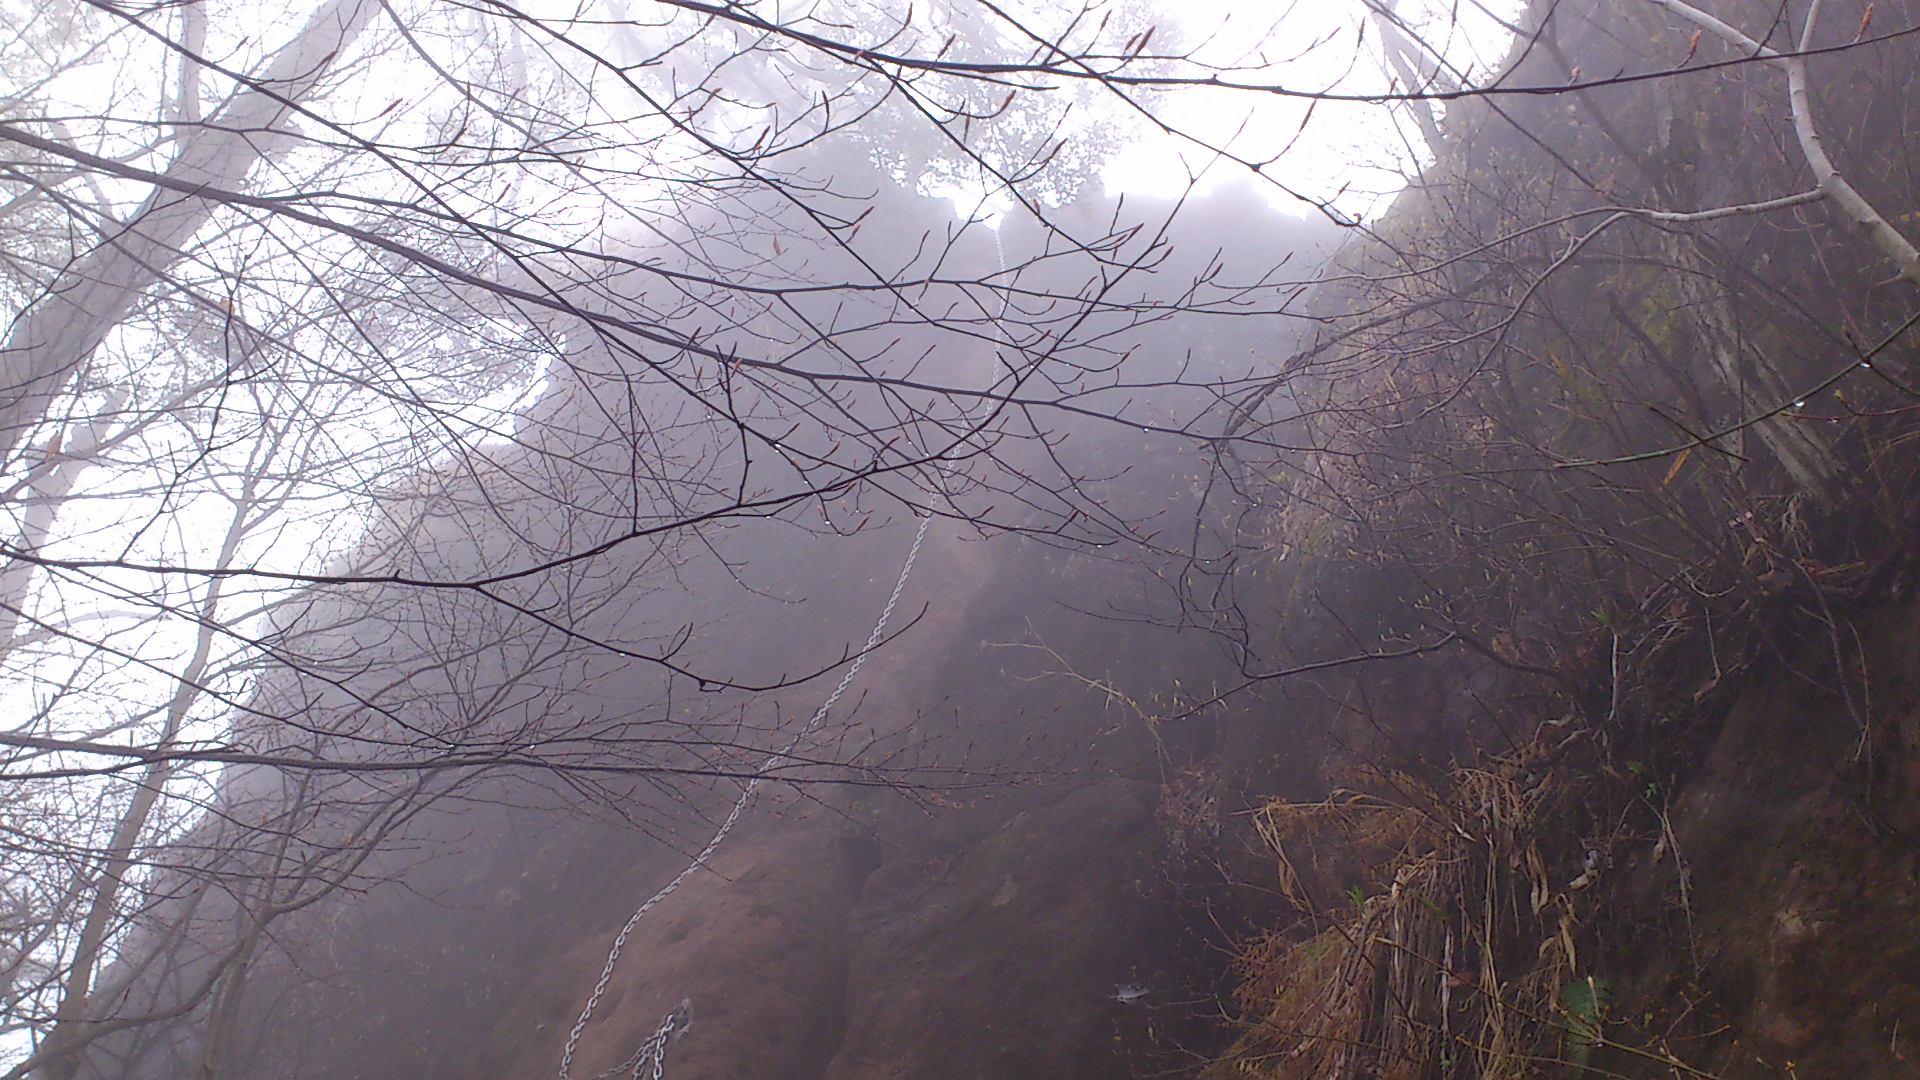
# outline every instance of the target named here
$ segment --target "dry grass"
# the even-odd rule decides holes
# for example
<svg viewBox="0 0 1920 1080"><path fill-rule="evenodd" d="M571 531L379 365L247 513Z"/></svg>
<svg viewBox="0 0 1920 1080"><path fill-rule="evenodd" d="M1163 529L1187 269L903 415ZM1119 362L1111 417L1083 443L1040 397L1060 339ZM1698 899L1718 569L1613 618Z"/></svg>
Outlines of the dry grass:
<svg viewBox="0 0 1920 1080"><path fill-rule="evenodd" d="M1277 856L1282 890L1302 908L1312 910L1308 879L1319 874L1315 850L1331 836L1393 850L1379 870L1375 895L1349 897L1337 917L1320 912L1311 936L1270 935L1247 948L1241 958L1239 1003L1249 1031L1209 1077L1350 1079L1532 1076L1562 1055L1566 1027L1556 1004L1561 989L1582 975L1575 943L1578 905L1567 876L1555 877L1541 838L1557 832L1551 820L1580 784L1517 759L1453 772L1450 789L1427 810L1350 792L1322 803L1271 803L1256 814L1256 827Z"/></svg>

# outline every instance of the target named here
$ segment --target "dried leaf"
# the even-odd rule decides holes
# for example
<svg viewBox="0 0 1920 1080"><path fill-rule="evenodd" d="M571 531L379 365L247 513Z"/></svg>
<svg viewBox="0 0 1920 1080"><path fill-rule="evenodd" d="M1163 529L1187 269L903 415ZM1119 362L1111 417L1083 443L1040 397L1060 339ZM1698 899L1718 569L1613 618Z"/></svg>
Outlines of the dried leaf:
<svg viewBox="0 0 1920 1080"><path fill-rule="evenodd" d="M1694 450L1693 446L1688 446L1677 455L1667 471L1661 483L1662 488L1670 485L1682 468Z"/></svg>

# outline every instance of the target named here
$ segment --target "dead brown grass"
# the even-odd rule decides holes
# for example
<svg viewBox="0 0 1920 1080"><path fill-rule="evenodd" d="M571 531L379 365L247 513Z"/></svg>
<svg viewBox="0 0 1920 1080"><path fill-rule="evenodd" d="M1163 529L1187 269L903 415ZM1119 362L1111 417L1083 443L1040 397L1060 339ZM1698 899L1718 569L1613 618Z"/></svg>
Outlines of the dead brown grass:
<svg viewBox="0 0 1920 1080"><path fill-rule="evenodd" d="M1335 833L1344 842L1391 848L1370 896L1358 888L1336 915L1320 911L1307 925L1318 930L1268 935L1246 948L1240 959L1240 1006L1249 1028L1237 1046L1209 1075L1272 1078L1520 1077L1538 1075L1543 1064L1560 1058L1565 1031L1555 1003L1560 989L1582 973L1575 941L1579 918L1578 878L1565 874L1566 855L1542 850L1547 837L1564 835L1559 812L1587 783L1517 756L1458 771L1428 809L1349 791L1319 803L1269 803L1254 815L1259 833L1276 854L1281 890L1302 909L1312 903L1306 881L1322 871L1315 853Z"/></svg>

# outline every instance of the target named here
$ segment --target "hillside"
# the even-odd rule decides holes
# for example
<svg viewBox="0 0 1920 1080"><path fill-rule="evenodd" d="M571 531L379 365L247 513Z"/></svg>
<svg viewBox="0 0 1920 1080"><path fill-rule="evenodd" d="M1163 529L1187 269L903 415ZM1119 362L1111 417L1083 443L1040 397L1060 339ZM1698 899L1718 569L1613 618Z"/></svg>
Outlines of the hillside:
<svg viewBox="0 0 1920 1080"><path fill-rule="evenodd" d="M547 374L472 454L401 472L354 547L268 618L275 654L300 658L253 680L239 729L281 749L231 757L152 865L102 976L115 1000L41 1076L502 1080L673 1076L673 1080L1096 1079L1429 1080L1551 1076L1753 1078L1910 1076L1920 1065L1920 261L1920 0L1865 4L1532 0L1499 73L1448 71L1443 49L1397 103L1429 137L1409 186L1373 218L1278 213L1257 176L1162 202L1082 193L1043 221L956 227L948 196L883 188L876 228L948 230L938 273L915 285L746 301L720 321L690 262L674 266L673 362L580 314L603 296L640 296L683 251L819 211L764 194L686 210L685 236L560 295ZM877 248L786 243L756 273L854 275ZM710 416L674 394L710 376L728 407ZM841 368L785 367L816 348Z"/></svg>

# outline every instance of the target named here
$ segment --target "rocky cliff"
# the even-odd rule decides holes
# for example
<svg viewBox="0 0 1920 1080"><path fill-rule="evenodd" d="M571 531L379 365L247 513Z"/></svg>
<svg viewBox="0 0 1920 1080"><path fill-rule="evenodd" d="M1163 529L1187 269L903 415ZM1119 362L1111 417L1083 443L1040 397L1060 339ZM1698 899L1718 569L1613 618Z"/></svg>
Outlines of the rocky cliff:
<svg viewBox="0 0 1920 1080"><path fill-rule="evenodd" d="M1268 349L1274 386L1220 419L1253 450L1141 462L1134 497L1168 499L1232 540L1232 557L1173 564L936 531L904 605L927 616L869 666L847 734L968 771L937 783L773 789L711 862L637 926L580 1038L575 1077L653 1066L680 1080L1206 1076L1323 1077L1904 1075L1920 1057L1920 709L1911 661L1915 639L1912 283L1820 188L1794 130L1786 74L1656 4L1530 3L1500 92L1446 104L1437 158L1386 217L1354 233L1322 278L1319 337ZM438 845L385 866L381 887L324 905L255 978L256 1046L234 1075L491 1080L550 1074L628 914L698 850L735 789L622 790L592 819L561 812L564 792L509 777L420 828ZM1821 120L1843 170L1892 223L1915 220L1914 36L1873 40L1858 9L1808 37ZM832 602L742 633L859 640L907 541L899 527L782 557ZM1725 20L1773 35L1777 4L1726 3ZM1880 3L1877 26L1914 26L1920 7ZM777 695L787 713L805 713L821 690L810 684Z"/></svg>

